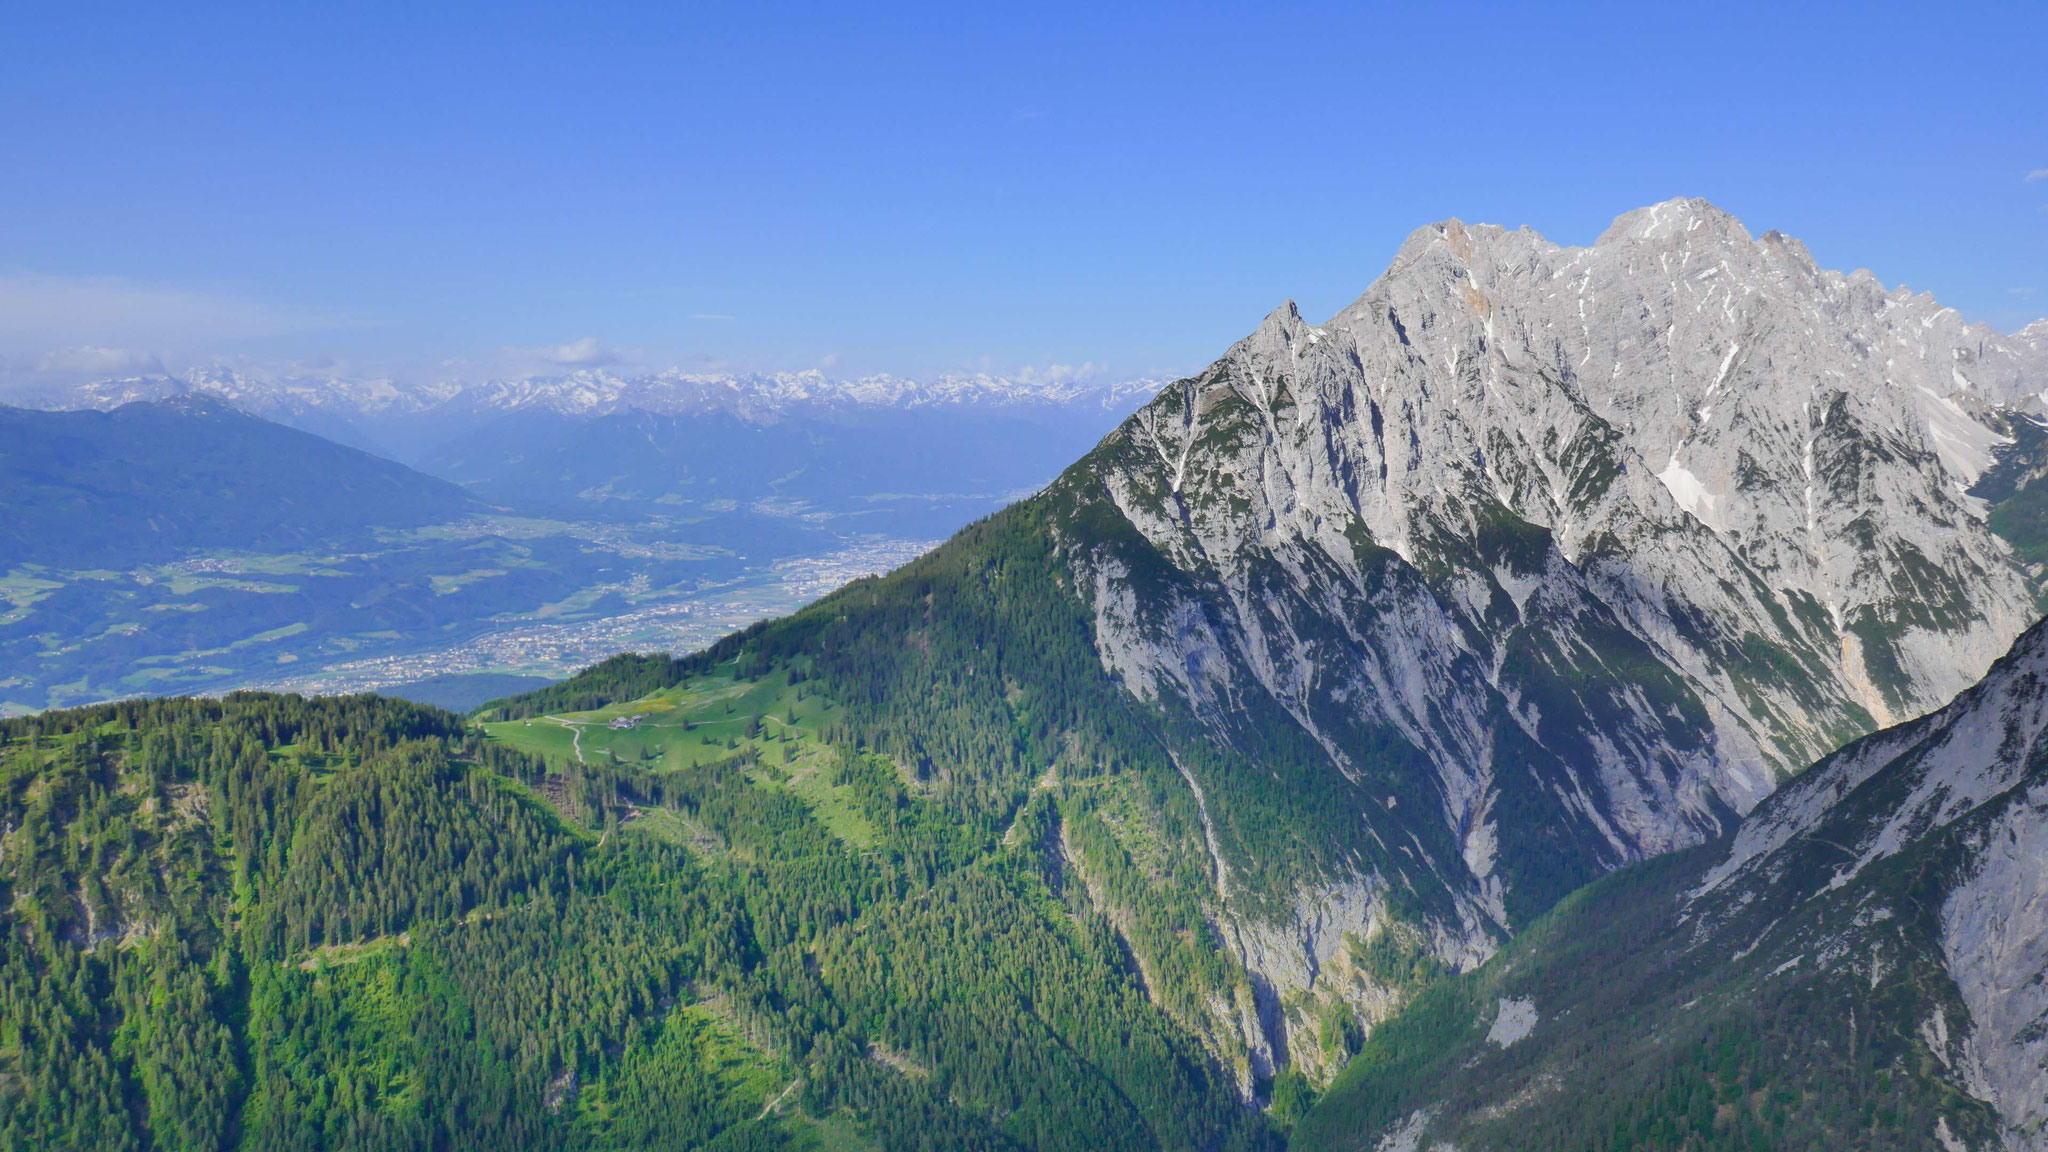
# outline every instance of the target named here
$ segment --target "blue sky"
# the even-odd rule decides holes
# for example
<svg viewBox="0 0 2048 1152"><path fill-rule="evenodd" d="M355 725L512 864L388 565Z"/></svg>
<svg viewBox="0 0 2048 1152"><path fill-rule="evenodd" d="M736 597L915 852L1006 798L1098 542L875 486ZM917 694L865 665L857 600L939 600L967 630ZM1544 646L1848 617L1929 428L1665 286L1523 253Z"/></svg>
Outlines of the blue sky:
<svg viewBox="0 0 2048 1152"><path fill-rule="evenodd" d="M2048 310L2048 6L1580 5L1537 15L1520 6L773 5L16 5L0 33L0 356L21 370L238 355L431 375L553 360L900 373L1093 365L1114 376L1193 370L1289 297L1320 318L1357 296L1415 226L1447 217L1530 226L1563 243L1589 243L1622 210L1676 195L1707 196L1751 225L1801 236L1824 266L1867 267L2008 330Z"/></svg>

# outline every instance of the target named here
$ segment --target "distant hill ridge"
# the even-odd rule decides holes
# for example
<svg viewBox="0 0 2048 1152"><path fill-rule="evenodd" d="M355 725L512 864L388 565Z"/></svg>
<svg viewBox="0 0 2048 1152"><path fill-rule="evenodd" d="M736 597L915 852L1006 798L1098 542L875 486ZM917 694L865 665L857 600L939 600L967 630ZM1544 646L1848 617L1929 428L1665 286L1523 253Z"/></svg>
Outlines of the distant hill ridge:
<svg viewBox="0 0 2048 1152"><path fill-rule="evenodd" d="M373 527L405 528L452 519L484 508L460 488L399 464L251 415L206 394L184 394L153 402L130 402L108 411L51 412L0 406L0 553L0 571L22 563L61 567L111 566L174 558L202 549L280 550L363 533Z"/></svg>

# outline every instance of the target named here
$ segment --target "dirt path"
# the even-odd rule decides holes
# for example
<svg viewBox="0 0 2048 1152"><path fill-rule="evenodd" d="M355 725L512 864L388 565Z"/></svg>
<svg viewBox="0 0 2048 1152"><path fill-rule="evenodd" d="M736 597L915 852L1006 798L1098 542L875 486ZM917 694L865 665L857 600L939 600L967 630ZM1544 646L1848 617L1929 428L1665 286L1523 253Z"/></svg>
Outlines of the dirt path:
<svg viewBox="0 0 2048 1152"><path fill-rule="evenodd" d="M802 1080L799 1078L786 1087L778 1096L766 1104L756 1120L764 1119L802 1084Z"/></svg>
<svg viewBox="0 0 2048 1152"><path fill-rule="evenodd" d="M580 749L581 725L553 716L544 716L543 719L569 729L572 733L572 750L579 763L587 763Z"/></svg>

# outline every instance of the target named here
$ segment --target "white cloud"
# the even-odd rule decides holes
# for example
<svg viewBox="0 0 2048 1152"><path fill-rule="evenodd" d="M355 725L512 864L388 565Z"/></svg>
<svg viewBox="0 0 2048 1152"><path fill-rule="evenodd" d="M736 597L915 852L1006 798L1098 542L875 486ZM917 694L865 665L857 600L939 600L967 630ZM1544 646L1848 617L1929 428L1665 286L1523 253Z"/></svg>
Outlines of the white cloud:
<svg viewBox="0 0 2048 1152"><path fill-rule="evenodd" d="M2007 289L2008 293L2015 296L2026 297L2032 296L2035 292L2037 288L2030 286L2023 287L2012 287Z"/></svg>
<svg viewBox="0 0 2048 1152"><path fill-rule="evenodd" d="M477 362L443 366L456 368L457 376L492 377L513 377L556 374L563 370L583 370L637 363L641 357L640 350L612 346L592 335L562 344L533 346L506 346L499 349L496 355Z"/></svg>
<svg viewBox="0 0 2048 1152"><path fill-rule="evenodd" d="M1008 375L1020 383L1036 385L1069 382L1084 382L1107 371L1107 365L1091 361L1086 361L1078 365L1054 364L1038 366L1026 365Z"/></svg>
<svg viewBox="0 0 2048 1152"><path fill-rule="evenodd" d="M594 337L587 336L566 344L538 350L539 358L553 364L569 367L595 367L619 363L625 358L620 351L607 346Z"/></svg>
<svg viewBox="0 0 2048 1152"><path fill-rule="evenodd" d="M2048 168L2031 170L2023 178L2023 183L2032 183L2044 180L2048 180Z"/></svg>
<svg viewBox="0 0 2048 1152"><path fill-rule="evenodd" d="M105 347L94 345L77 345L48 351L36 361L36 371L40 373L101 377L161 373L164 367L156 355L134 349Z"/></svg>

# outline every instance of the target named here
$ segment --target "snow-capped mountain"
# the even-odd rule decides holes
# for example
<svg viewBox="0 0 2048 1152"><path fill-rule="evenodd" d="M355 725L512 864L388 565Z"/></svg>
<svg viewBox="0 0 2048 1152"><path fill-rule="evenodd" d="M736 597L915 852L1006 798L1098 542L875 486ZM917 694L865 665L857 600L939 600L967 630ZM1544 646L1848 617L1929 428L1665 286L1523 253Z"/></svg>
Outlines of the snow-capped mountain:
<svg viewBox="0 0 2048 1152"><path fill-rule="evenodd" d="M1073 408L1123 411L1157 390L1161 382L1147 379L1104 381L1053 378L1029 381L985 374L945 375L920 380L881 374L849 379L832 378L817 370L771 374L706 374L671 370L631 376L593 368L556 376L488 380L480 382L401 383L388 378L257 374L209 367L180 374L98 380L30 397L39 407L108 408L190 392L212 394L252 413L285 422L321 412L373 417L418 414L481 414L538 411L573 417L591 417L631 411L678 415L720 412L760 421L791 414L866 408L919 409L960 408L994 409Z"/></svg>
<svg viewBox="0 0 2048 1152"><path fill-rule="evenodd" d="M557 376L462 381L404 382L388 378L204 368L181 373L102 379L11 398L16 404L49 409L110 408L191 393L215 396L243 411L431 470L452 446L503 426L524 437L535 419L555 422L557 428L616 416L725 417L755 426L788 421L858 421L908 414L923 418L1023 419L1062 431L1086 430L1092 437L1148 399L1162 385L1158 380L1024 379L978 374L915 379L883 375L838 380L817 371L773 374L705 374L672 370L636 375L591 368Z"/></svg>
<svg viewBox="0 0 2048 1152"><path fill-rule="evenodd" d="M648 375L621 376L598 370L587 370L560 377L492 381L463 388L448 399L448 405L483 411L543 410L568 415L595 416L635 410L665 415L721 412L761 421L786 415L863 408L920 409L955 408L997 409L1067 407L1122 411L1156 391L1161 382L1149 380L1102 382L1068 380L1024 381L989 375L946 375L924 380L882 375L837 380L815 370L796 373L731 375L687 373L673 370Z"/></svg>
<svg viewBox="0 0 2048 1152"><path fill-rule="evenodd" d="M39 407L109 409L133 402L150 402L186 394L212 395L252 414L274 419L324 411L344 412L360 415L415 412L445 402L456 389L452 386L422 386L401 384L390 379L298 374L255 374L223 368L200 368L181 373L101 379L29 396Z"/></svg>

